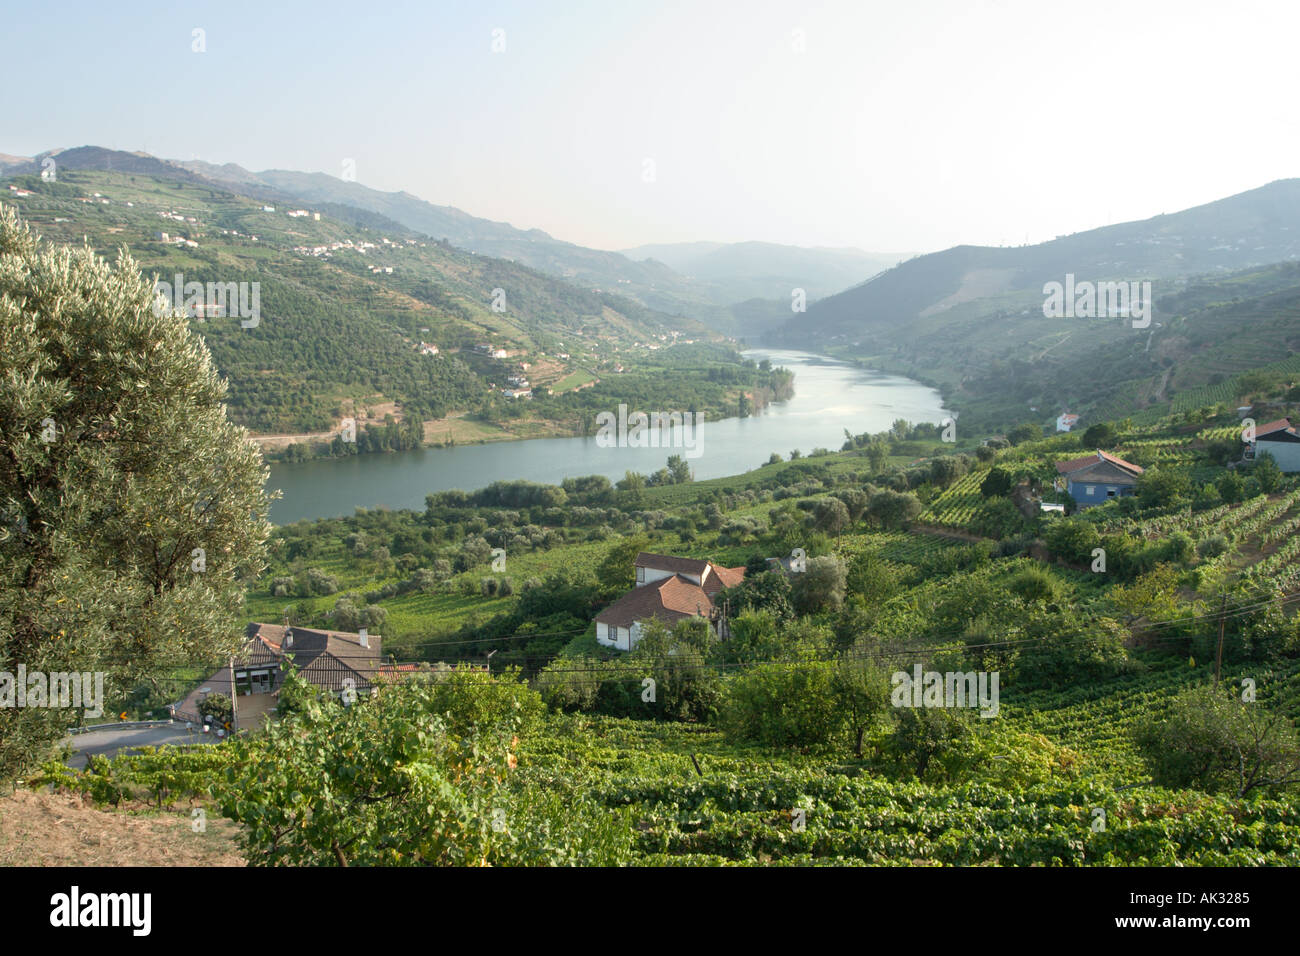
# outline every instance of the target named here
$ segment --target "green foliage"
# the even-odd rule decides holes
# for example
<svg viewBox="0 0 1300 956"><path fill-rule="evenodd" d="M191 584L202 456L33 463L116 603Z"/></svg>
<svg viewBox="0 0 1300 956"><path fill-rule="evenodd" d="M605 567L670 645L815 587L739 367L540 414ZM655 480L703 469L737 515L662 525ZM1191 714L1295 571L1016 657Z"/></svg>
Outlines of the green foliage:
<svg viewBox="0 0 1300 956"><path fill-rule="evenodd" d="M911 772L920 780L931 779L941 780L959 776L974 762L976 732L966 711L947 707L907 707L897 709L895 726L884 745L886 755L901 767Z"/></svg>
<svg viewBox="0 0 1300 956"><path fill-rule="evenodd" d="M773 748L813 748L826 745L843 732L845 719L836 694L836 665L831 662L817 661L794 664L758 665L737 674L726 684L726 694L719 718L720 726L730 741L751 740Z"/></svg>
<svg viewBox="0 0 1300 956"><path fill-rule="evenodd" d="M846 589L847 570L843 559L834 554L807 559L805 571L792 575L791 599L795 610L801 614L810 614L827 610L834 611L839 609L843 602Z"/></svg>
<svg viewBox="0 0 1300 956"><path fill-rule="evenodd" d="M1150 719L1136 730L1136 740L1158 783L1170 786L1228 792L1243 797L1256 790L1272 794L1300 787L1300 738L1290 720L1260 702L1243 702L1240 691L1207 687L1192 689L1176 699L1166 719Z"/></svg>
<svg viewBox="0 0 1300 956"><path fill-rule="evenodd" d="M373 698L345 709L326 698L270 726L260 735L228 742L236 757L217 793L222 812L243 825L241 839L251 862L267 865L480 865L568 863L606 865L626 860L629 832L626 827L602 824L603 814L577 793L549 793L517 772L519 739L528 722L516 684L462 680L453 675L448 683L417 681L384 689ZM495 696L498 687L506 687L506 697Z"/></svg>
<svg viewBox="0 0 1300 956"><path fill-rule="evenodd" d="M1011 473L1002 467L995 466L989 470L980 485L980 493L986 497L992 497L1005 496L1009 494L1014 484L1014 479Z"/></svg>
<svg viewBox="0 0 1300 956"><path fill-rule="evenodd" d="M0 216L0 423L0 671L106 672L105 694L118 695L170 660L213 660L239 644L234 613L248 577L261 571L265 556L267 502L261 457L224 413L225 388L202 341L179 319L153 315L153 288L124 254L114 269L87 250L44 247L7 206ZM0 779L9 779L37 763L71 720L57 708L0 708Z"/></svg>
<svg viewBox="0 0 1300 956"><path fill-rule="evenodd" d="M218 725L227 726L233 721L233 705L230 697L224 694L214 693L206 696L198 705L199 715L209 718Z"/></svg>

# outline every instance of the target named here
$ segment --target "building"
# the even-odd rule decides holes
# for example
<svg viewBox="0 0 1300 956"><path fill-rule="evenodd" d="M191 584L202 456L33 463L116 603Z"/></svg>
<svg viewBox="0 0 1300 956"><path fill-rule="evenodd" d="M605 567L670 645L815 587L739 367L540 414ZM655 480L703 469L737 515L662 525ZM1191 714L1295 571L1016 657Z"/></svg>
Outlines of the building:
<svg viewBox="0 0 1300 956"><path fill-rule="evenodd" d="M1081 509L1103 503L1111 498L1134 495L1137 478L1144 472L1143 468L1099 450L1092 455L1057 463L1056 467L1060 477L1056 483L1059 491L1063 482L1066 490L1074 499Z"/></svg>
<svg viewBox="0 0 1300 956"><path fill-rule="evenodd" d="M635 564L636 586L596 616L597 641L603 645L623 650L631 650L639 640L644 624L653 618L670 627L679 620L700 618L708 621L716 634L720 632L721 621L713 599L722 589L740 584L745 574L745 568L724 568L706 560L660 555L642 552L637 556Z"/></svg>
<svg viewBox="0 0 1300 956"><path fill-rule="evenodd" d="M421 342L419 348L420 354L434 356L439 355L439 350L437 346L431 343Z"/></svg>
<svg viewBox="0 0 1300 956"><path fill-rule="evenodd" d="M1067 413L1063 413L1056 419L1056 432L1069 432L1079 419L1078 414Z"/></svg>
<svg viewBox="0 0 1300 956"><path fill-rule="evenodd" d="M219 669L171 710L175 718L200 722L199 705L210 694L224 694L233 701L235 717L231 731L256 727L275 712L286 666L291 664L307 682L341 697L349 689L359 696L367 695L380 678L382 637L365 632L353 633L253 623L248 625L245 643L229 664Z"/></svg>
<svg viewBox="0 0 1300 956"><path fill-rule="evenodd" d="M1257 426L1255 430L1255 441L1248 445L1244 455L1245 460L1257 460L1259 456L1266 453L1272 456L1282 472L1300 472L1300 434L1286 417L1263 425Z"/></svg>

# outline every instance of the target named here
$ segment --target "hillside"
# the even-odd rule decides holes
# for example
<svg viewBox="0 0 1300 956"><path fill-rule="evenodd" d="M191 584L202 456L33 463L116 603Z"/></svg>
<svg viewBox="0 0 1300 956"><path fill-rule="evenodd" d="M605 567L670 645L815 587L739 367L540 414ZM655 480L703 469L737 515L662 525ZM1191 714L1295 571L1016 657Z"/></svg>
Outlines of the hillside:
<svg viewBox="0 0 1300 956"><path fill-rule="evenodd" d="M784 300L788 308L792 289L803 288L810 302L855 286L907 258L911 254L877 254L849 248L810 248L761 242L722 243L697 242L641 246L621 251L632 260L656 260L685 276L706 283L721 291L722 299L731 304L753 299Z"/></svg>
<svg viewBox="0 0 1300 956"><path fill-rule="evenodd" d="M819 302L797 326L799 332L829 343L853 342L890 331L911 330L918 321L951 312L961 303L998 298L1041 307L1045 282L1063 281L1068 272L1081 280L1168 280L1183 276L1232 271L1300 258L1300 179L1281 180L1247 192L1172 214L1095 229L1032 246L999 248L963 246L909 260L865 283ZM1169 291L1163 281L1155 294Z"/></svg>
<svg viewBox="0 0 1300 956"><path fill-rule="evenodd" d="M123 155L82 150L60 166L56 183L30 175L16 177L0 195L52 242L88 243L103 255L128 247L143 271L169 282L179 273L186 281L259 283L261 319L256 328L242 328L236 318L194 319L229 382L231 416L259 432L317 433L335 429L341 416L386 408L405 420L440 418L456 410L472 410L491 419L505 414L499 390L521 362L539 363L539 387L642 362L656 347L718 338L693 321L657 313L617 294L584 290L516 263L478 255L427 238L373 213L333 206L290 217L293 207L262 208L264 204L182 171L160 178L153 158L137 157L141 172L114 172L75 169L79 159L93 165L124 164ZM515 366L474 351L483 342L508 353ZM420 355L421 340L438 345L439 355ZM666 353L648 365L681 364ZM562 403L549 414L569 419Z"/></svg>
<svg viewBox="0 0 1300 956"><path fill-rule="evenodd" d="M913 259L857 287L812 304L806 314L769 333L769 340L797 343L935 384L972 429L997 430L1024 421L1046 423L1065 410L1085 415L1084 422L1167 403L1182 389L1221 382L1226 377L1287 359L1300 333L1300 317L1295 308L1300 290L1300 180L1287 180L1181 213L1095 230L1032 247L995 249L965 246ZM1081 281L1150 281L1155 304L1150 326L1136 329L1127 319L1047 318L1043 313L1045 282L1063 282L1068 272Z"/></svg>
<svg viewBox="0 0 1300 956"><path fill-rule="evenodd" d="M233 164L217 166L199 161L176 161L176 166L243 189L264 189L308 203L335 203L379 213L408 228L479 254L518 262L588 289L602 289L629 297L648 307L676 315L688 315L710 323L724 332L730 332L728 315L722 307L730 302L714 290L680 276L662 264L635 262L618 253L587 248L555 238L540 229L523 230L506 223L479 218L451 206L439 206L403 191L388 193L321 173L307 173L285 170L268 170L254 173Z"/></svg>

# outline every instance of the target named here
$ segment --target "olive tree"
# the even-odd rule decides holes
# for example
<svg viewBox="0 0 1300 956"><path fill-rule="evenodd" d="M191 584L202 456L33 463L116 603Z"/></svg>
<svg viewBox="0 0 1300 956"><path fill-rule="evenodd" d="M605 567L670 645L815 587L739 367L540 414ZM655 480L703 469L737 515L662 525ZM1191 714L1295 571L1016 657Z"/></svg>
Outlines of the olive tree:
<svg viewBox="0 0 1300 956"><path fill-rule="evenodd" d="M179 662L205 662L229 653L240 643L236 615L245 580L263 570L267 532L266 468L244 429L226 420L225 387L201 338L178 316L154 314L154 288L124 252L113 267L90 250L47 246L10 210L0 208L0 558L0 672L101 672L109 698ZM70 722L68 709L4 707L0 709L0 779L14 776L39 758Z"/></svg>

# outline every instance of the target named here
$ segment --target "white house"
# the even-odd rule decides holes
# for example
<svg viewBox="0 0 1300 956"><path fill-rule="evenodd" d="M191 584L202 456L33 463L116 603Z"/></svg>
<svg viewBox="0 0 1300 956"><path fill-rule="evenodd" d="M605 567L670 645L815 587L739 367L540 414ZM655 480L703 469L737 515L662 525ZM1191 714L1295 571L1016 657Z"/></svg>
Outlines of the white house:
<svg viewBox="0 0 1300 956"><path fill-rule="evenodd" d="M1258 460L1259 456L1266 453L1272 456L1282 472L1300 472L1300 434L1288 419L1284 418L1256 427L1255 441L1248 446L1245 456L1248 460Z"/></svg>
<svg viewBox="0 0 1300 956"><path fill-rule="evenodd" d="M670 626L679 620L697 617L708 621L717 632L717 610L713 602L714 596L723 589L740 583L744 579L745 568L724 568L705 560L642 553L636 559L636 586L596 616L597 639L602 645L630 651L639 640L644 622L655 618Z"/></svg>
<svg viewBox="0 0 1300 956"><path fill-rule="evenodd" d="M1079 415L1066 412L1060 415L1056 421L1056 432L1069 432L1079 419Z"/></svg>

